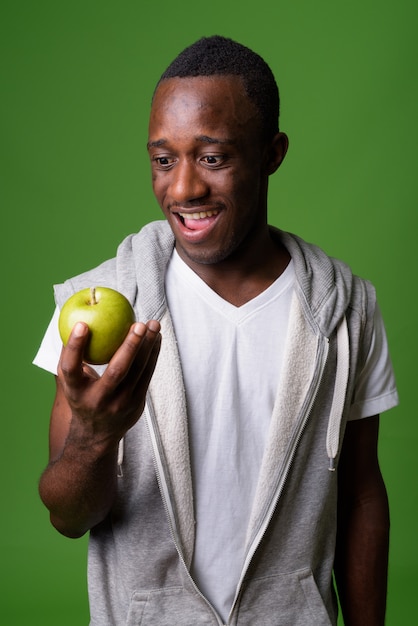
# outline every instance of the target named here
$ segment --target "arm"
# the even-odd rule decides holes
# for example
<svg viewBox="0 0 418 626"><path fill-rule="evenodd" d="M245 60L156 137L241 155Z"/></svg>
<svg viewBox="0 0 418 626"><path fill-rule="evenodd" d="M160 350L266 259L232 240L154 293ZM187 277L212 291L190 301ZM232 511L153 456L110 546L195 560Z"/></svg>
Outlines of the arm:
<svg viewBox="0 0 418 626"><path fill-rule="evenodd" d="M379 422L379 416L348 422L339 465L339 491L338 524L335 569L336 581L344 619L345 626L383 626L385 620L389 535L389 510L386 490L378 463L377 449Z"/></svg>
<svg viewBox="0 0 418 626"><path fill-rule="evenodd" d="M88 336L88 327L82 323L76 325L66 347L62 351L56 382L56 396L53 404L50 427L50 454L49 463L41 478L39 488L41 498L50 512L51 522L61 533L71 537L79 537L102 520L110 510L115 497L117 472L117 454L119 441L138 420L144 409L146 392L157 360L161 340L159 322L151 321L147 325L139 323L134 324L123 344L111 360L103 376L99 378L94 371L82 362L83 349Z"/></svg>

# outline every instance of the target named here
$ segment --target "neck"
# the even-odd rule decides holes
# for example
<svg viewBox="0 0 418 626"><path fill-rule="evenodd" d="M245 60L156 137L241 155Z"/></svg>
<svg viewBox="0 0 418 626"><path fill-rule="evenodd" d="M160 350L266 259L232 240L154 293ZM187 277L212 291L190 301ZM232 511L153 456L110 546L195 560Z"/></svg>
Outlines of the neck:
<svg viewBox="0 0 418 626"><path fill-rule="evenodd" d="M212 264L196 263L183 256L182 251L178 250L180 256L209 287L224 299L235 306L241 306L257 296L270 286L285 270L290 260L290 255L280 242L272 238L270 232L267 228L264 233L255 242L253 238L247 245L243 246L232 255L222 261Z"/></svg>

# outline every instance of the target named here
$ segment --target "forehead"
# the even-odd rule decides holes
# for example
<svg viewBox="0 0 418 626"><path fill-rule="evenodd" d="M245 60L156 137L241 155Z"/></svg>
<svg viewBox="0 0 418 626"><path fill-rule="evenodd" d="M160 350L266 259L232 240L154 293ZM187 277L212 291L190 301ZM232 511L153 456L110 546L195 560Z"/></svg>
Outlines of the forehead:
<svg viewBox="0 0 418 626"><path fill-rule="evenodd" d="M162 81L155 92L150 115L150 134L166 128L173 130L183 127L191 130L196 126L228 129L232 132L245 129L248 131L254 124L258 125L258 117L256 108L247 96L241 79L236 76L212 76L204 77L173 78Z"/></svg>

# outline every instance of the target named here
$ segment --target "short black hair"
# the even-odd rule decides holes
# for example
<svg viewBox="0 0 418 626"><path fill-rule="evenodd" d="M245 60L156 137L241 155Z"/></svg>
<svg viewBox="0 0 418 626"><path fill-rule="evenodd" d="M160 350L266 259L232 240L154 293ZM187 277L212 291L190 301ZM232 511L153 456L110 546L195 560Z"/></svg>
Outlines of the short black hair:
<svg viewBox="0 0 418 626"><path fill-rule="evenodd" d="M233 75L241 77L246 94L255 106L259 114L262 137L266 140L270 139L278 132L279 126L280 100L278 87L272 71L262 57L247 47L231 39L217 35L209 37L203 37L183 50L172 62L165 71L158 82L157 87L164 79L222 75Z"/></svg>

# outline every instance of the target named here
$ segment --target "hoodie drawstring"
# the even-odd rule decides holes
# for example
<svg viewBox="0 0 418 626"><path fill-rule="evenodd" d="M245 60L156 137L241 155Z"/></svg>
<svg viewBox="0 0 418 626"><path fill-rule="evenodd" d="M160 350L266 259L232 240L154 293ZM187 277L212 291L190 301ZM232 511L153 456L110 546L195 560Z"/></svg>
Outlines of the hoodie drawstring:
<svg viewBox="0 0 418 626"><path fill-rule="evenodd" d="M124 454L124 439L122 438L119 442L118 448L117 467L117 473L118 477L122 477L123 475L123 471L122 466Z"/></svg>
<svg viewBox="0 0 418 626"><path fill-rule="evenodd" d="M349 343L347 322L345 315L339 325L337 331L337 363L335 385L327 432L326 447L329 460L329 471L335 471L335 460L337 456L339 448L340 432L341 423L345 401L349 372Z"/></svg>

